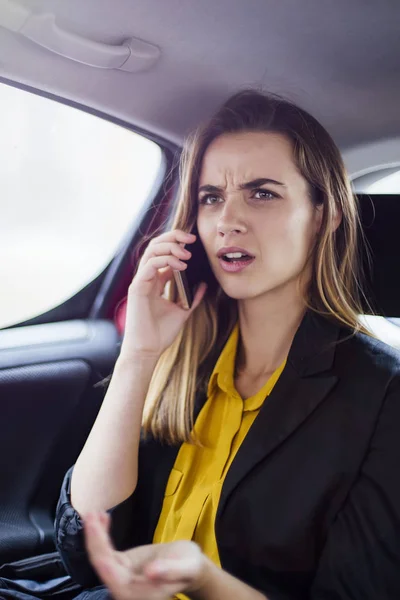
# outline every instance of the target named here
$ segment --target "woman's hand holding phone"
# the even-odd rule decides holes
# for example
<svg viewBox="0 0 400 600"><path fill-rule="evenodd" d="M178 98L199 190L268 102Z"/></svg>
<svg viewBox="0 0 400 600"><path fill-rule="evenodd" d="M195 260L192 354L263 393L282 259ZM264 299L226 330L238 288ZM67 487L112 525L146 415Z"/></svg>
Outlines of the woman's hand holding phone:
<svg viewBox="0 0 400 600"><path fill-rule="evenodd" d="M206 289L206 283L201 283L195 294L190 310L185 310L180 303L176 304L163 297L165 286L173 276L173 270L184 271L187 267L185 260L190 260L191 254L182 244L192 244L197 236L178 230L174 230L160 235L153 239L147 247L139 264L137 272L130 285L128 294L126 320L124 337L120 354L129 358L137 356L153 358L158 358L166 348L170 346L189 317L199 304L204 296Z"/></svg>

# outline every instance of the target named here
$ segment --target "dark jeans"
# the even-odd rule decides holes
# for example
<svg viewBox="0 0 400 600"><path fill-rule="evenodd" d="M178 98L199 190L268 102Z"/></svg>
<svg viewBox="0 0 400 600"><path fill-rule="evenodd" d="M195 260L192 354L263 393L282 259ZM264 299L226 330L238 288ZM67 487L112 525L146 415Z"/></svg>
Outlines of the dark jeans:
<svg viewBox="0 0 400 600"><path fill-rule="evenodd" d="M56 593L52 594L48 594L41 592L39 596L35 593L31 594L16 588L18 586L7 584L5 579L0 579L0 600L45 600L49 599L60 600L66 598L65 594L60 594ZM68 599L75 600L113 600L104 586L99 586L74 595L72 592L67 595Z"/></svg>
<svg viewBox="0 0 400 600"><path fill-rule="evenodd" d="M99 586L97 587L83 592L74 598L73 600L113 600L105 586Z"/></svg>

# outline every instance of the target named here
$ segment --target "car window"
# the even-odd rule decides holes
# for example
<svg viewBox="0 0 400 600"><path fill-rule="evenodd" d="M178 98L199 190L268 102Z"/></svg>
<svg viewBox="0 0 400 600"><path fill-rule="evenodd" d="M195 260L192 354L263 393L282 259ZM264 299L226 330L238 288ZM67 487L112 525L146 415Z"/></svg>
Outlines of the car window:
<svg viewBox="0 0 400 600"><path fill-rule="evenodd" d="M154 186L163 163L163 152L158 144L121 126L70 106L0 83L0 153L2 217L0 221L0 327L6 327L38 316L61 304L78 292L101 273L115 254Z"/></svg>

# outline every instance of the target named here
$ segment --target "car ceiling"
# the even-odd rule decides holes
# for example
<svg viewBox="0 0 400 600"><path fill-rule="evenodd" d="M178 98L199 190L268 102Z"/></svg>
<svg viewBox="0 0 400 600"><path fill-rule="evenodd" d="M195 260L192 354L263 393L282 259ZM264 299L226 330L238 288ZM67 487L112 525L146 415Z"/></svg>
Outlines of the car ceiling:
<svg viewBox="0 0 400 600"><path fill-rule="evenodd" d="M159 61L148 70L137 73L101 69L80 64L44 49L19 34L0 27L0 75L103 111L179 143L188 131L205 118L231 93L247 86L256 86L285 95L311 112L326 126L342 149L400 136L400 0L118 0L0 0L0 15L12 1L36 13L53 12L59 27L92 40L119 45L127 38L134 36L158 46L162 52Z"/></svg>

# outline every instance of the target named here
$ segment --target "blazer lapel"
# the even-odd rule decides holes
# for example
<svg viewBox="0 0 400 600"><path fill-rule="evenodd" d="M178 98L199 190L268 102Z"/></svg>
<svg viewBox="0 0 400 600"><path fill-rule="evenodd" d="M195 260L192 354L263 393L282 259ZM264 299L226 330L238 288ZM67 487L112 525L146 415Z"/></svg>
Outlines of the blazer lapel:
<svg viewBox="0 0 400 600"><path fill-rule="evenodd" d="M337 381L337 377L329 372L334 358L335 347L339 333L339 327L311 313L307 313L301 324L292 344L285 369L270 395L266 400L240 448L228 472L224 482L217 514L221 514L228 498L238 484L260 461L264 459L289 437L307 418L325 398Z"/></svg>

